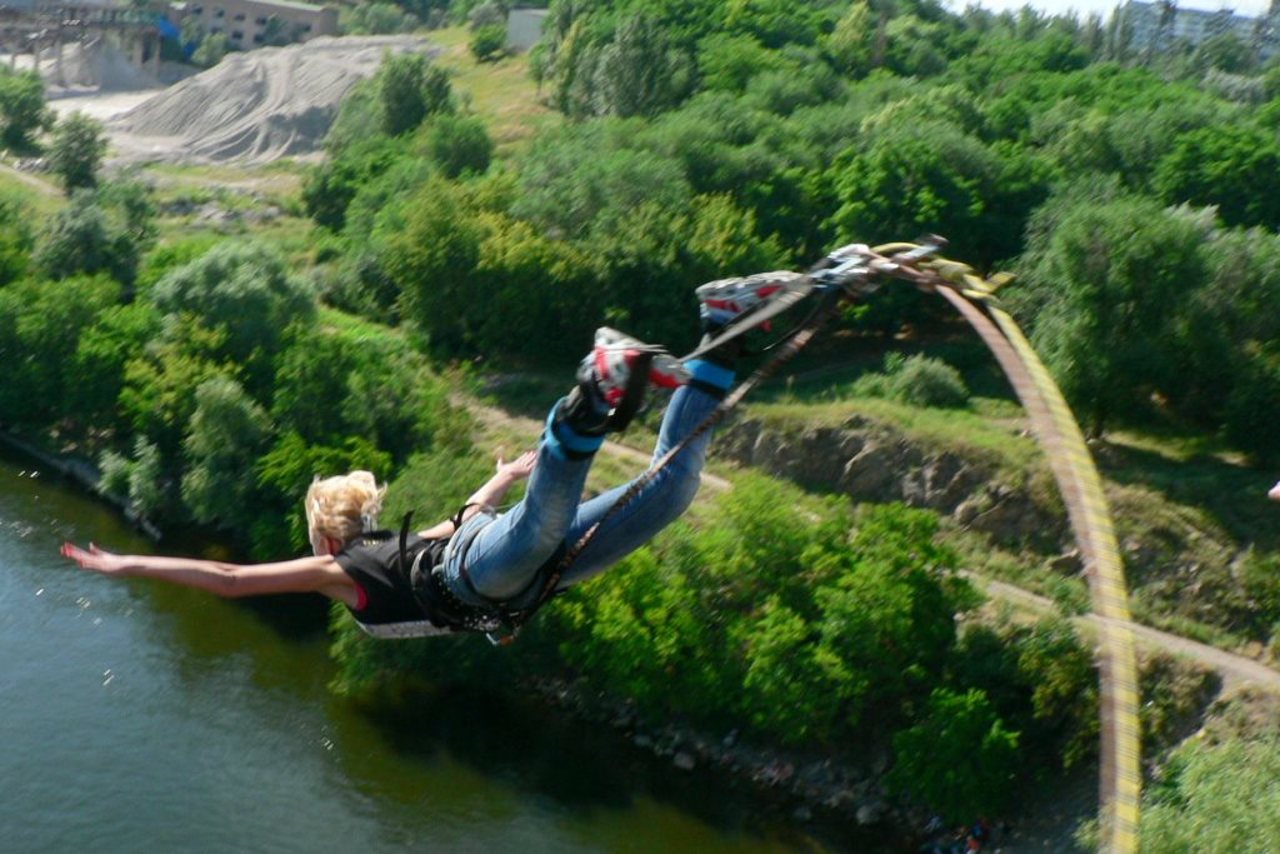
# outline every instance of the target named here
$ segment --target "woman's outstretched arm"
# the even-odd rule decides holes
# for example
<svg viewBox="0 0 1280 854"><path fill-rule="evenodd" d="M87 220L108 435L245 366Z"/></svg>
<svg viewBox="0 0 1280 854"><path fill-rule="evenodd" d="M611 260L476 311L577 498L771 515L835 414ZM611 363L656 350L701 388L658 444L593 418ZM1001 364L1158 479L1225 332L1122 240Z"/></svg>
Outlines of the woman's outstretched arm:
<svg viewBox="0 0 1280 854"><path fill-rule="evenodd" d="M105 551L92 544L86 550L65 542L60 552L84 569L108 575L155 578L174 584L203 590L228 598L292 592L316 592L353 606L357 604L357 588L333 557L326 555L269 563L246 565L190 558L164 556L120 555Z"/></svg>

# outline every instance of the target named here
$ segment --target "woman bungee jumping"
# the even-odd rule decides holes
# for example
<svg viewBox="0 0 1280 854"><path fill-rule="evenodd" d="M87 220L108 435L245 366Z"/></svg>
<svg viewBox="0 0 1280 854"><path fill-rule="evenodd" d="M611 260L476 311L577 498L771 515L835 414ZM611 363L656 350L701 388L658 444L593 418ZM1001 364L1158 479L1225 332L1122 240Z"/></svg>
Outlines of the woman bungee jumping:
<svg viewBox="0 0 1280 854"><path fill-rule="evenodd" d="M575 387L551 408L538 448L510 462L498 461L496 472L452 519L411 534L407 517L399 534L377 528L384 489L369 472L358 471L313 482L304 499L312 556L270 563L246 564L167 556L117 555L91 544L87 550L66 542L61 553L85 569L118 576L155 578L229 597L314 591L344 604L367 633L384 638L424 636L462 631L511 632L553 593L598 574L640 546L686 510L698 487L711 431L690 435L715 409L734 382L740 337L683 364L664 350L603 327L596 332L594 346L577 370ZM663 418L653 458L656 462L687 438L687 444L665 466L580 504L589 466L608 433L625 428L651 385L675 389ZM720 329L761 304L795 273L778 272L714 281L697 289L702 330L711 340ZM530 479L524 498L504 514L494 511L513 484ZM595 528L592 535L567 568L561 562L567 550Z"/></svg>

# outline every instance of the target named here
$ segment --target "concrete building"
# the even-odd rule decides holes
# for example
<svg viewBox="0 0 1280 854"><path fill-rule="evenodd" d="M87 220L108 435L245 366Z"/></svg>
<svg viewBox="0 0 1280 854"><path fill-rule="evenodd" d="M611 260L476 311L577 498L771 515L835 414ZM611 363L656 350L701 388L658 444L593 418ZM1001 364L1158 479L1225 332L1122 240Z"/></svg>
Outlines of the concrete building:
<svg viewBox="0 0 1280 854"><path fill-rule="evenodd" d="M543 27L549 13L547 9L535 9L515 8L508 13L506 46L509 50L518 51L530 50L540 39Z"/></svg>
<svg viewBox="0 0 1280 854"><path fill-rule="evenodd" d="M1178 7L1177 2L1145 2L1139 0L1129 0L1122 9L1132 30L1131 47L1139 51L1147 50L1164 51L1180 41L1195 46L1216 35L1230 33L1246 45L1255 44L1267 20L1275 15L1275 2L1266 19L1258 19L1236 14L1233 10L1224 8L1216 11L1210 11Z"/></svg>
<svg viewBox="0 0 1280 854"><path fill-rule="evenodd" d="M287 0L188 0L185 5L185 17L198 20L208 34L222 33L226 35L230 46L239 49L251 49L273 43L284 43L308 40L317 36L338 34L338 11L336 7L315 5Z"/></svg>

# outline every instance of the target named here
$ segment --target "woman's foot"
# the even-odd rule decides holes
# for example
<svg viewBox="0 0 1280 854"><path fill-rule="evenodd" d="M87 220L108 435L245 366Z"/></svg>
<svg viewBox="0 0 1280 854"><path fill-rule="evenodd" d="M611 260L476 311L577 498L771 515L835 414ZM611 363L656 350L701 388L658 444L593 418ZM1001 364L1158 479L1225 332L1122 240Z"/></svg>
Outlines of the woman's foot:
<svg viewBox="0 0 1280 854"><path fill-rule="evenodd" d="M648 387L676 388L689 381L689 371L662 347L647 344L608 327L597 329L593 351L584 358L577 372L578 385L561 406L561 416L578 434L595 435L624 429L641 407Z"/></svg>

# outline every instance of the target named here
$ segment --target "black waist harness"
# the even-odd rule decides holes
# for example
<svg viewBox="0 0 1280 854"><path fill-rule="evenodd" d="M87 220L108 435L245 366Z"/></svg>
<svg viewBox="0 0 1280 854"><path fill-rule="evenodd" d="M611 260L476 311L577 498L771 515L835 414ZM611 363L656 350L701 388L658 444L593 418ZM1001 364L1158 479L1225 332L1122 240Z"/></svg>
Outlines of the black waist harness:
<svg viewBox="0 0 1280 854"><path fill-rule="evenodd" d="M466 632L487 634L495 643L512 635L536 610L540 602L526 608L513 608L508 603L487 600L482 607L461 600L449 587L444 578L443 558L451 538L424 539L408 531L409 521L407 517L398 538L391 531L379 531L364 535L335 557L340 565L365 593L362 609L349 609L365 633L382 638L407 638L436 636ZM563 547L547 563L551 567L561 558ZM545 567L535 575L535 584L540 582L544 574ZM470 579L463 573L463 582L470 586ZM471 588L476 598L486 598Z"/></svg>

